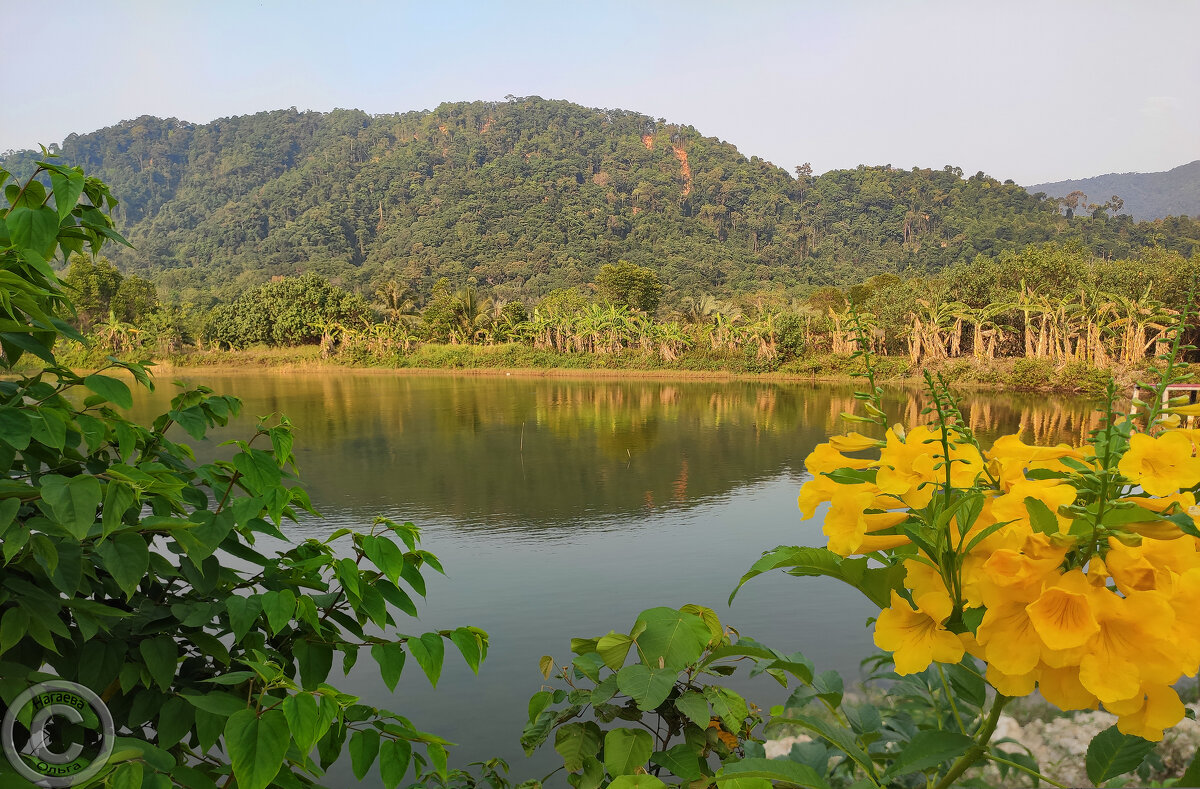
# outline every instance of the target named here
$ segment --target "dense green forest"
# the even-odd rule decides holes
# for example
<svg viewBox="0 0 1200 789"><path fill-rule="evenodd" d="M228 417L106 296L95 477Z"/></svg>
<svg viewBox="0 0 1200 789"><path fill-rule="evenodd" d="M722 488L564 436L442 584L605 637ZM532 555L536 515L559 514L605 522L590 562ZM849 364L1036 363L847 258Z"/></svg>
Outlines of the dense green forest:
<svg viewBox="0 0 1200 789"><path fill-rule="evenodd" d="M552 291L592 284L601 266L624 260L652 270L662 283L664 304L675 306L702 293L725 299L765 292L798 299L825 285L850 285L887 273L931 274L982 256L993 258L1050 241L1074 245L1084 259L1123 259L1154 249L1190 256L1200 247L1200 224L1184 217L1137 224L1114 204L1071 207L979 173L966 178L958 168L900 170L884 165L814 175L806 165L789 172L685 126L626 111L589 109L571 103L530 97L506 101L445 104L432 111L373 116L352 109L323 113L286 110L222 119L204 125L145 117L66 140L51 150L105 179L120 199L120 224L135 248L110 253L118 268L154 281L164 302L205 308L215 302L229 302L274 277L314 273L369 300L380 287L398 286L424 306L442 279L454 290L472 286L494 301L534 303ZM35 153L13 152L1 164L16 174L32 172Z"/></svg>

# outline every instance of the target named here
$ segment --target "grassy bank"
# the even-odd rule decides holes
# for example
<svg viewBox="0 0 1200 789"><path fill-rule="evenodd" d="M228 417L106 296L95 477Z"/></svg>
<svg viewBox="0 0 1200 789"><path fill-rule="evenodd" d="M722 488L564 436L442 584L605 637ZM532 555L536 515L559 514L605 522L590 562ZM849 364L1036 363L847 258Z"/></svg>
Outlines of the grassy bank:
<svg viewBox="0 0 1200 789"><path fill-rule="evenodd" d="M487 346L423 344L409 353L380 358L323 357L318 346L280 347L257 347L235 351L192 351L156 359L164 373L174 369L205 368L252 371L267 368L302 370L334 368L391 371L540 375L592 375L605 377L744 378L779 380L847 381L862 368L862 361L831 354L807 356L781 364L771 364L744 354L691 350L670 362L651 352L626 352L616 355L559 352L518 344ZM1101 392L1109 374L1115 374L1120 384L1128 386L1143 373L1143 368L1098 369L1081 363L1058 364L1048 359L976 359L971 357L943 360L915 368L906 357L876 357L878 379L890 383L919 383L925 370L942 374L948 381L963 387L1035 391L1047 391L1093 395ZM91 366L100 359L72 359L81 366Z"/></svg>

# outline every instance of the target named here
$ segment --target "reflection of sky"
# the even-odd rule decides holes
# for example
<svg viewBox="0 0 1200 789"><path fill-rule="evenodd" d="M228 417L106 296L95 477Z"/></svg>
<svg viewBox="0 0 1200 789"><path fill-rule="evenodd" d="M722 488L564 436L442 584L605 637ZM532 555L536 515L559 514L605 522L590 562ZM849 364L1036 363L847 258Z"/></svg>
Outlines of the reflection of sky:
<svg viewBox="0 0 1200 789"><path fill-rule="evenodd" d="M786 652L801 650L822 669L835 668L854 674L859 660L873 650L864 622L872 612L870 603L836 581L769 574L748 583L729 608L726 600L741 575L765 550L780 544L820 544L819 526L802 521L794 503L800 480L787 474L737 490L699 506L653 513L641 518L611 518L600 528L564 528L552 536L545 530L500 529L492 532L462 528L446 518L423 523L423 547L440 556L449 577L429 577L429 602L421 607L421 623L401 622L412 634L469 623L484 628L491 636L490 652L479 677L473 677L459 656L448 650L444 677L435 691L415 666L406 671L392 700L370 667L353 673L347 688L371 701L401 709L414 723L460 744L454 755L462 762L502 755L510 760L517 778L540 777L554 768L557 756L549 745L526 761L517 741L525 722L528 697L542 686L537 660L548 653L561 662L570 661L569 638L602 635L612 630L628 630L639 612L649 606L695 603L712 607L728 626ZM762 676L752 681L735 678L728 683L764 708L783 702L788 692Z"/></svg>

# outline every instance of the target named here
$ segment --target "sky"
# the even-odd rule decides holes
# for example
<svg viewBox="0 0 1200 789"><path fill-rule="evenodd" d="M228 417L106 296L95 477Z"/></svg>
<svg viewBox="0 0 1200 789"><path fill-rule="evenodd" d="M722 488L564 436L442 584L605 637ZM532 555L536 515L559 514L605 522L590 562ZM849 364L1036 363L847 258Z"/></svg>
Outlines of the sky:
<svg viewBox="0 0 1200 789"><path fill-rule="evenodd" d="M145 114L203 123L221 117L289 107L318 110L354 108L377 114L430 108L443 102L538 95L596 107L628 109L690 126L789 170L808 161L817 173L864 164L939 168L946 164L1028 184L1128 171L1162 171L1200 158L1200 1L952 0L787 2L770 0L598 2L442 2L109 0L105 2L0 0L0 24L9 45L0 104L0 150L37 147Z"/></svg>

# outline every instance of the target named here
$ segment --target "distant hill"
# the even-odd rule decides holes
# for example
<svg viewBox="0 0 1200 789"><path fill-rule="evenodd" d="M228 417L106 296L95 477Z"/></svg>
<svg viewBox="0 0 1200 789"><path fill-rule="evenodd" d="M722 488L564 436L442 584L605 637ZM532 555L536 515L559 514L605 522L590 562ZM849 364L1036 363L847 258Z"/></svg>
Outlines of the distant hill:
<svg viewBox="0 0 1200 789"><path fill-rule="evenodd" d="M1116 194L1125 202L1121 211L1140 221L1182 216L1200 218L1200 159L1165 172L1108 174L1084 179L1032 185L1027 188L1032 195L1041 192L1051 197L1064 197L1073 191L1080 191L1087 195L1089 203L1103 204Z"/></svg>
<svg viewBox="0 0 1200 789"><path fill-rule="evenodd" d="M1151 244L1190 253L1200 248L1200 224L1136 225L1128 217L1067 219L1052 202L980 173L966 178L958 168L899 170L889 165L795 175L685 125L669 124L636 112L590 108L529 96L508 101L442 104L434 110L375 116L354 109L329 112L270 111L198 124L146 116L66 140L58 147L63 159L107 180L122 203L121 224L136 250L110 249L114 263L154 277L164 295L189 302L230 297L273 276L313 271L367 292L381 279L401 281L421 295L443 276L457 287L472 281L503 299L533 299L555 288L590 283L601 264L623 259L656 269L668 287L667 299L705 291L717 295L771 289L797 293L816 285L854 283L888 271L929 270L1046 241L1075 242L1103 257L1126 257ZM30 172L37 154L26 151L2 157L0 165L16 173Z"/></svg>

